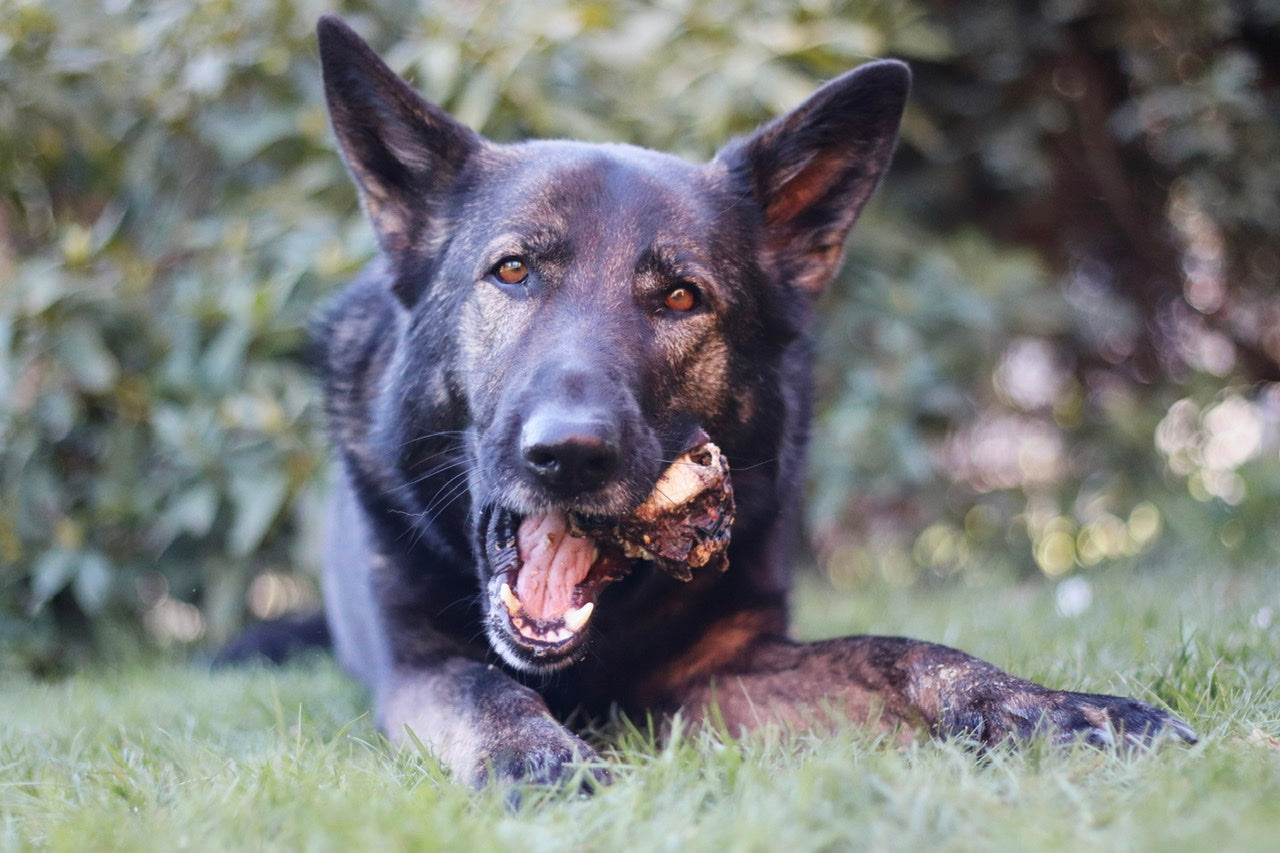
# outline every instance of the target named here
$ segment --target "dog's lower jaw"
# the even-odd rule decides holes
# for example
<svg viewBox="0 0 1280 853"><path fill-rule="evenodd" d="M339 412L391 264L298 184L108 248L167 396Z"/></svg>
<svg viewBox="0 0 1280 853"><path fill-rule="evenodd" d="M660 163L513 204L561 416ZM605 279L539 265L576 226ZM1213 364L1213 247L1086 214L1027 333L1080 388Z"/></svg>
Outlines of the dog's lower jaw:
<svg viewBox="0 0 1280 853"><path fill-rule="evenodd" d="M496 611L491 603L489 616L486 622L486 633L491 647L507 665L521 672L539 674L551 674L571 666L585 657L588 641L586 634L579 634L559 645L553 644L538 646L531 643L518 644L511 631L503 622L509 622L509 618Z"/></svg>
<svg viewBox="0 0 1280 853"><path fill-rule="evenodd" d="M571 665L584 657L590 641L591 620L601 589L630 571L630 563L614 548L601 549L590 538L570 537L565 516L555 510L524 518L498 506L487 506L480 513L479 536L486 610L485 628L491 647L508 664L519 671L549 673ZM542 546L551 549L535 559L533 553ZM545 538L546 546L537 544Z"/></svg>
<svg viewBox="0 0 1280 853"><path fill-rule="evenodd" d="M523 672L548 674L563 669L584 658L589 640L589 626L584 624L574 630L563 624L539 630L542 626L518 612L518 602L512 605L510 587L505 573L494 576L487 585L485 630L491 647L510 667ZM543 633L546 639L538 638L537 633Z"/></svg>

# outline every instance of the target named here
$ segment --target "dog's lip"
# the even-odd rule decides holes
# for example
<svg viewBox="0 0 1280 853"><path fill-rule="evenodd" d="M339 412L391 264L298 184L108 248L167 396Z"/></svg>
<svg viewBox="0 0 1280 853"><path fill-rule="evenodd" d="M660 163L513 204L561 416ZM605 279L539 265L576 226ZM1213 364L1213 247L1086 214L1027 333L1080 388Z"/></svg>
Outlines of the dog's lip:
<svg viewBox="0 0 1280 853"><path fill-rule="evenodd" d="M498 651L517 650L520 665L535 668L552 668L572 660L585 641L600 592L610 583L626 574L632 564L615 546L596 547L594 558L585 576L573 587L571 605L560 613L544 614L542 619L531 613L517 593L519 575L523 566L517 541L521 525L527 517L498 506L489 506L480 516L486 559L491 574L488 582L490 631ZM545 516L561 511L551 509Z"/></svg>

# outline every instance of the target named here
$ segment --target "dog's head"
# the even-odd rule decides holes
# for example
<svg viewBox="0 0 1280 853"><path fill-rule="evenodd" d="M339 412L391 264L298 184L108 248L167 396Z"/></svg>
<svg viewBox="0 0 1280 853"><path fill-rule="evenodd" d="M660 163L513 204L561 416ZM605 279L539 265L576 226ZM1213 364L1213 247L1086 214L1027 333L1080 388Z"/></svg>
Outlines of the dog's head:
<svg viewBox="0 0 1280 853"><path fill-rule="evenodd" d="M411 376L432 374L457 402L454 429L464 431L476 555L492 644L514 667L552 669L580 657L596 596L609 580L632 568L582 532L580 522L621 517L645 499L668 464L704 429L736 465L774 465L806 405L784 387L786 354L804 330L814 299L838 267L845 238L889 161L909 84L907 67L894 61L873 62L828 83L797 109L730 144L704 166L636 147L552 141L499 145L487 141L421 98L338 19L325 16L318 27L326 93L337 137L385 256L404 319L394 372L383 394L412 394ZM772 512L770 489L762 489L757 510Z"/></svg>

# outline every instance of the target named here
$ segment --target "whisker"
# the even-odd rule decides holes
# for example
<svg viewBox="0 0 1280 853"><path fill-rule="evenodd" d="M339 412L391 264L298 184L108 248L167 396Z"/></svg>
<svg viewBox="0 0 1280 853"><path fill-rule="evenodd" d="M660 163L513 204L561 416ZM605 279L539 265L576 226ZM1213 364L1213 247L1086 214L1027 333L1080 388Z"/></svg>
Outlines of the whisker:
<svg viewBox="0 0 1280 853"><path fill-rule="evenodd" d="M731 471L747 471L752 470L778 462L778 457L772 457L749 465L745 464L734 464L731 460L729 466ZM667 459L662 457L658 457L658 461L669 467L669 466L680 465L694 467L704 467L695 462L678 458L674 459Z"/></svg>
<svg viewBox="0 0 1280 853"><path fill-rule="evenodd" d="M419 442L428 441L433 439L451 437L462 437L466 435L466 430L442 430L437 432L427 433L413 437L407 439L398 446L400 448L406 447Z"/></svg>
<svg viewBox="0 0 1280 853"><path fill-rule="evenodd" d="M468 489L467 479L470 473L470 465L464 465L463 469L441 484L424 508L416 512L398 510L394 511L411 521L408 533L413 534L409 544L410 548L416 547L425 535L427 531L446 510L467 493ZM455 467L460 462L466 463L464 458L439 467L448 468ZM421 482L425 477L413 482Z"/></svg>
<svg viewBox="0 0 1280 853"><path fill-rule="evenodd" d="M423 509L413 515L415 519L415 526L425 529L434 523L443 513L447 509L468 491L467 482L470 470L463 470L440 486L433 498Z"/></svg>
<svg viewBox="0 0 1280 853"><path fill-rule="evenodd" d="M731 461L730 466L730 471L747 471L752 470L779 462L778 457L774 457L749 465L734 465Z"/></svg>
<svg viewBox="0 0 1280 853"><path fill-rule="evenodd" d="M658 493L669 503L675 506L678 502L672 499L655 484L653 491Z"/></svg>
<svg viewBox="0 0 1280 853"><path fill-rule="evenodd" d="M480 605L483 597L479 592L474 594L460 596L442 607L440 612L445 613L460 607L464 608L473 605ZM483 627L479 630L483 633Z"/></svg>
<svg viewBox="0 0 1280 853"><path fill-rule="evenodd" d="M414 479L394 487L394 491L406 490L415 486L430 478L438 475L460 465L469 465L470 461L464 456L457 456L449 459L433 467Z"/></svg>

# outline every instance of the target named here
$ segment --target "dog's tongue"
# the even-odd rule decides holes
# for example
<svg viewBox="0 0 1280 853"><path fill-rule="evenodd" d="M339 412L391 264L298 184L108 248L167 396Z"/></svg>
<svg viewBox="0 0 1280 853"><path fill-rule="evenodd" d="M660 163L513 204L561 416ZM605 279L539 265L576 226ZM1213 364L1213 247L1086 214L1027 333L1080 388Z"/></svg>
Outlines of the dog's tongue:
<svg viewBox="0 0 1280 853"><path fill-rule="evenodd" d="M597 555L595 542L569 534L565 515L556 511L544 514L525 517L519 527L517 535L518 550L522 564L516 579L516 594L528 615L539 620L560 619L573 605L574 588L585 580Z"/></svg>

